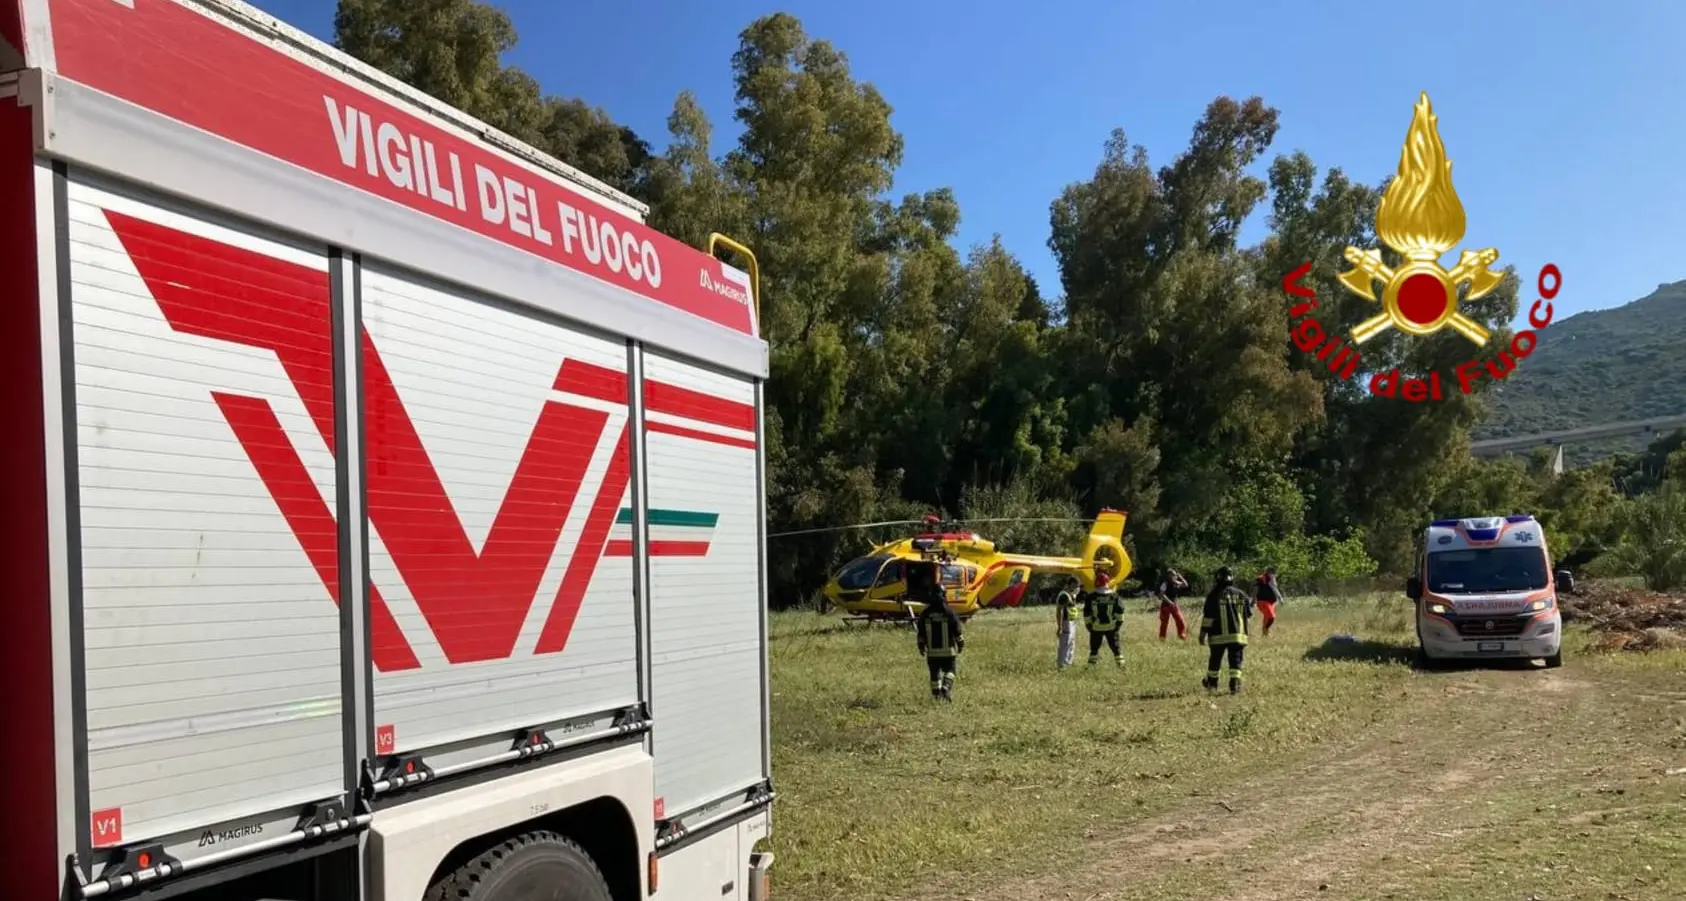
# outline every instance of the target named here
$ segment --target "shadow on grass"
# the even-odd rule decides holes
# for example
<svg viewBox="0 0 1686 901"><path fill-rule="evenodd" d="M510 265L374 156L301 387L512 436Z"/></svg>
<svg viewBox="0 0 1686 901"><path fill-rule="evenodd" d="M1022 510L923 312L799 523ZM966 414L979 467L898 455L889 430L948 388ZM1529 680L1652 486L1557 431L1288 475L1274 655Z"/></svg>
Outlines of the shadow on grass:
<svg viewBox="0 0 1686 901"><path fill-rule="evenodd" d="M1371 663L1377 665L1407 665L1420 672L1439 673L1456 673L1483 670L1529 670L1538 668L1532 659L1525 658L1459 659L1437 660L1425 662L1418 658L1416 645L1360 639L1341 641L1331 639L1305 652L1303 659L1313 662L1326 662L1337 661Z"/></svg>
<svg viewBox="0 0 1686 901"><path fill-rule="evenodd" d="M1358 639L1347 641L1327 641L1306 651L1302 658L1312 662L1325 662L1336 661L1369 663L1379 665L1414 665L1416 658L1415 646L1389 642Z"/></svg>
<svg viewBox="0 0 1686 901"><path fill-rule="evenodd" d="M1434 660L1426 667L1418 666L1418 671L1436 673L1456 673L1480 671L1529 671L1542 669L1533 659L1527 658L1462 658L1464 659Z"/></svg>

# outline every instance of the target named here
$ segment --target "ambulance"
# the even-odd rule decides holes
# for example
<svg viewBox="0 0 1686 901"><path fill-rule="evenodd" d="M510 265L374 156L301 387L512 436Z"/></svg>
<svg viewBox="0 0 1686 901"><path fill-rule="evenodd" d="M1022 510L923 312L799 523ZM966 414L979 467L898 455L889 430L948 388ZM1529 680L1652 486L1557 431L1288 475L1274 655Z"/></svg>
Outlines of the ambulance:
<svg viewBox="0 0 1686 901"><path fill-rule="evenodd" d="M639 201L234 0L8 0L0 3L0 242L4 450L4 654L5 901L668 901L754 901L767 895L772 801L766 609L764 384L769 369L752 254L723 234L695 248L648 227Z"/></svg>
<svg viewBox="0 0 1686 901"><path fill-rule="evenodd" d="M1532 515L1434 520L1423 532L1414 575L1407 580L1406 595L1415 602L1419 662L1508 658L1540 659L1550 668L1561 666L1562 617L1557 602L1558 582L1567 575L1554 573L1542 526Z"/></svg>

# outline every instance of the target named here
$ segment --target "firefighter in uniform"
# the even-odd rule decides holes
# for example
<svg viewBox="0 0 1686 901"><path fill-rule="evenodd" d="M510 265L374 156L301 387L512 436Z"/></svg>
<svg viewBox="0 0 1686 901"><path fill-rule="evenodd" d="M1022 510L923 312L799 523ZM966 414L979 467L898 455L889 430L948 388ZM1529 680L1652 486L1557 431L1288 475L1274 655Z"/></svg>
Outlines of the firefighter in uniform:
<svg viewBox="0 0 1686 901"><path fill-rule="evenodd" d="M956 674L957 659L963 648L964 642L960 619L946 603L946 593L939 580L937 562L927 562L923 564L911 564L908 569L909 589L911 594L925 604L916 621L917 647L927 661L933 699L950 701Z"/></svg>
<svg viewBox="0 0 1686 901"><path fill-rule="evenodd" d="M1228 689L1232 695L1241 692L1244 650L1247 643L1251 611L1247 594L1235 587L1231 570L1225 566L1216 571L1214 583L1205 600L1199 643L1209 646L1209 664L1201 686L1210 691L1217 690L1222 667L1226 656L1230 672Z"/></svg>
<svg viewBox="0 0 1686 901"><path fill-rule="evenodd" d="M1090 652L1088 662L1091 666L1098 662L1100 649L1103 641L1109 646L1117 665L1122 666L1120 635L1122 612L1122 600L1110 585L1110 580L1107 572L1099 571L1095 575L1095 590L1084 594L1083 611L1084 620L1090 636Z"/></svg>
<svg viewBox="0 0 1686 901"><path fill-rule="evenodd" d="M1074 660L1078 623L1083 617L1083 607L1080 597L1080 583L1076 577L1069 577L1055 598L1057 633L1058 639L1057 666L1060 671L1070 667Z"/></svg>

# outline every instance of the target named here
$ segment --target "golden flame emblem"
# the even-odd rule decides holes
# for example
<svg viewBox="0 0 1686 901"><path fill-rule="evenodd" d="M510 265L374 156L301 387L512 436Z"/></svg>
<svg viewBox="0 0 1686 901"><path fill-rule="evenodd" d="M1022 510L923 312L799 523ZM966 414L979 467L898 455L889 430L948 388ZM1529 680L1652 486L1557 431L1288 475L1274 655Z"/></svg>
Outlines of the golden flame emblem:
<svg viewBox="0 0 1686 901"><path fill-rule="evenodd" d="M1437 129L1437 120L1425 91L1416 104L1395 177L1386 190L1376 216L1376 231L1381 241L1407 259L1396 271L1384 265L1379 251L1347 247L1343 257L1356 268L1342 273L1339 281L1352 292L1374 302L1373 281L1384 285L1380 301L1384 311L1354 327L1352 343L1361 344L1391 326L1422 337L1449 326L1479 346L1488 341L1489 331L1459 311L1459 286L1468 282L1467 300L1482 298L1500 284L1502 275L1488 269L1500 257L1496 248L1462 252L1456 265L1449 272L1438 263L1439 257L1463 240L1466 225L1465 212L1451 180L1451 165Z"/></svg>

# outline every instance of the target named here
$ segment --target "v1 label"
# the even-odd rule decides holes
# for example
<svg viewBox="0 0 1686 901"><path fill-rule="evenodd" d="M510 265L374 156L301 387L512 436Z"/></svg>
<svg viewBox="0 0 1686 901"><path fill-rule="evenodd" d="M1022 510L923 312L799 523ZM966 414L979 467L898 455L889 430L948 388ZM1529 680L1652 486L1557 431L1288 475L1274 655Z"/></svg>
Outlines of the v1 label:
<svg viewBox="0 0 1686 901"><path fill-rule="evenodd" d="M113 846L122 843L122 808L110 808L91 813L90 832L92 846L98 848Z"/></svg>

